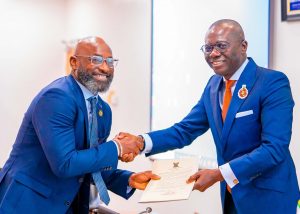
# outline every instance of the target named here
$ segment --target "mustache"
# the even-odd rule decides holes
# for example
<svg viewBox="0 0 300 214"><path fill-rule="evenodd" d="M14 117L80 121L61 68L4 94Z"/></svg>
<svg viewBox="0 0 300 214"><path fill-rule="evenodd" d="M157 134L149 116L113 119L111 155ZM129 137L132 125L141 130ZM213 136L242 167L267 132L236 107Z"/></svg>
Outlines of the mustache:
<svg viewBox="0 0 300 214"><path fill-rule="evenodd" d="M83 85L90 91L94 94L106 92L109 88L112 82L114 76L112 72L112 74L107 74L100 71L98 72L94 72L90 73L85 70L86 69L80 68L77 71L77 77L79 82ZM104 75L106 76L106 80L95 80L93 76L93 74L97 74Z"/></svg>
<svg viewBox="0 0 300 214"><path fill-rule="evenodd" d="M91 72L91 75L102 75L107 77L108 78L114 75L111 73L110 74L106 73L103 72L98 70L95 70Z"/></svg>

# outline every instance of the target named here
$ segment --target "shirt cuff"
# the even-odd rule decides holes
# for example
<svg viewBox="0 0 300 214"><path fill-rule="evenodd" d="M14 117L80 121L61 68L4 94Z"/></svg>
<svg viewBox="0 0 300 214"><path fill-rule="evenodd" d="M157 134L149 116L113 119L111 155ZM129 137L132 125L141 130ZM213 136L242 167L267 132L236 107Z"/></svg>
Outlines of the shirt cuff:
<svg viewBox="0 0 300 214"><path fill-rule="evenodd" d="M153 143L149 135L147 134L143 134L140 136L143 136L144 140L145 146L144 150L140 153L143 154L150 153L152 149L153 145Z"/></svg>
<svg viewBox="0 0 300 214"><path fill-rule="evenodd" d="M226 163L226 164L219 166L219 169L228 186L231 188L232 188L239 183L239 182L232 170L229 164L230 163Z"/></svg>
<svg viewBox="0 0 300 214"><path fill-rule="evenodd" d="M120 154L119 153L119 147L116 141L112 140L114 143L116 147L117 151L117 152L118 158Z"/></svg>
<svg viewBox="0 0 300 214"><path fill-rule="evenodd" d="M133 188L129 186L127 186L126 194L129 194L132 190Z"/></svg>

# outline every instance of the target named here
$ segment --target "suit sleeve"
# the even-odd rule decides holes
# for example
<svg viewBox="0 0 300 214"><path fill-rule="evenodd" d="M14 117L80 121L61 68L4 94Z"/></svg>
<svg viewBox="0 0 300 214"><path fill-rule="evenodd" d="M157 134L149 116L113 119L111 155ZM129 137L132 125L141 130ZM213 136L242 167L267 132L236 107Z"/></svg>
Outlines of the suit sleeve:
<svg viewBox="0 0 300 214"><path fill-rule="evenodd" d="M32 117L33 124L46 157L53 172L55 174L60 177L70 177L103 170L108 168L116 169L118 160L116 147L112 141L105 143L93 148L82 150L76 150L75 127L75 120L78 115L79 110L75 101L63 91L58 89L51 89L42 95L37 102Z"/></svg>
<svg viewBox="0 0 300 214"><path fill-rule="evenodd" d="M126 199L130 198L133 194L135 191L135 189L133 189L129 192L127 192L128 183L129 181L129 177L134 173L126 170L115 169L117 170L102 172L102 176L105 181L107 188L111 191Z"/></svg>
<svg viewBox="0 0 300 214"><path fill-rule="evenodd" d="M261 122L262 126L261 135L261 145L247 154L233 160L230 163L231 168L241 184L247 184L253 179L264 174L264 173L282 163L289 156L289 145L291 137L293 110L294 104L288 79L284 74L277 72L273 75L271 75L265 80L261 98Z"/></svg>

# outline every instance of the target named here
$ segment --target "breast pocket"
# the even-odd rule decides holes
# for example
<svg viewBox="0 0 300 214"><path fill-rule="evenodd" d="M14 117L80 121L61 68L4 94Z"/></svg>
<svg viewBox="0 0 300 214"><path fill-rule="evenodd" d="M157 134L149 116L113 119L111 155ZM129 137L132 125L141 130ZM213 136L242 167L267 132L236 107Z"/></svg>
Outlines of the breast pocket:
<svg viewBox="0 0 300 214"><path fill-rule="evenodd" d="M254 114L256 113L252 110L246 110L244 111L240 111L236 113L235 118L236 122L245 122L249 121L249 122L257 119L257 114Z"/></svg>
<svg viewBox="0 0 300 214"><path fill-rule="evenodd" d="M237 138L243 144L239 144L239 146L237 149L245 148L245 152L258 146L261 136L261 127L260 116L258 112L253 109L253 114L251 110L249 113L249 109L245 109L238 112L237 116L235 117L232 128L231 129L229 138L231 139L235 139L234 141L235 143ZM242 112L241 114L238 113ZM245 112L247 113L242 113Z"/></svg>

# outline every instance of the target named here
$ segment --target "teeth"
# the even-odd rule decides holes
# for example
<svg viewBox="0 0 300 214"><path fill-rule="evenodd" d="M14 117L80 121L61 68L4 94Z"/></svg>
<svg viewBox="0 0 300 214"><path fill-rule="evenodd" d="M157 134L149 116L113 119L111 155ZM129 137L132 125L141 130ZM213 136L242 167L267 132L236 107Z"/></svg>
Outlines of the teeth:
<svg viewBox="0 0 300 214"><path fill-rule="evenodd" d="M92 75L95 76L93 77L99 80L107 80L107 76L104 74L96 74Z"/></svg>
<svg viewBox="0 0 300 214"><path fill-rule="evenodd" d="M106 75L102 74L95 74L95 76L101 76L106 77Z"/></svg>
<svg viewBox="0 0 300 214"><path fill-rule="evenodd" d="M215 61L211 63L214 65L219 64L223 62L220 61Z"/></svg>

